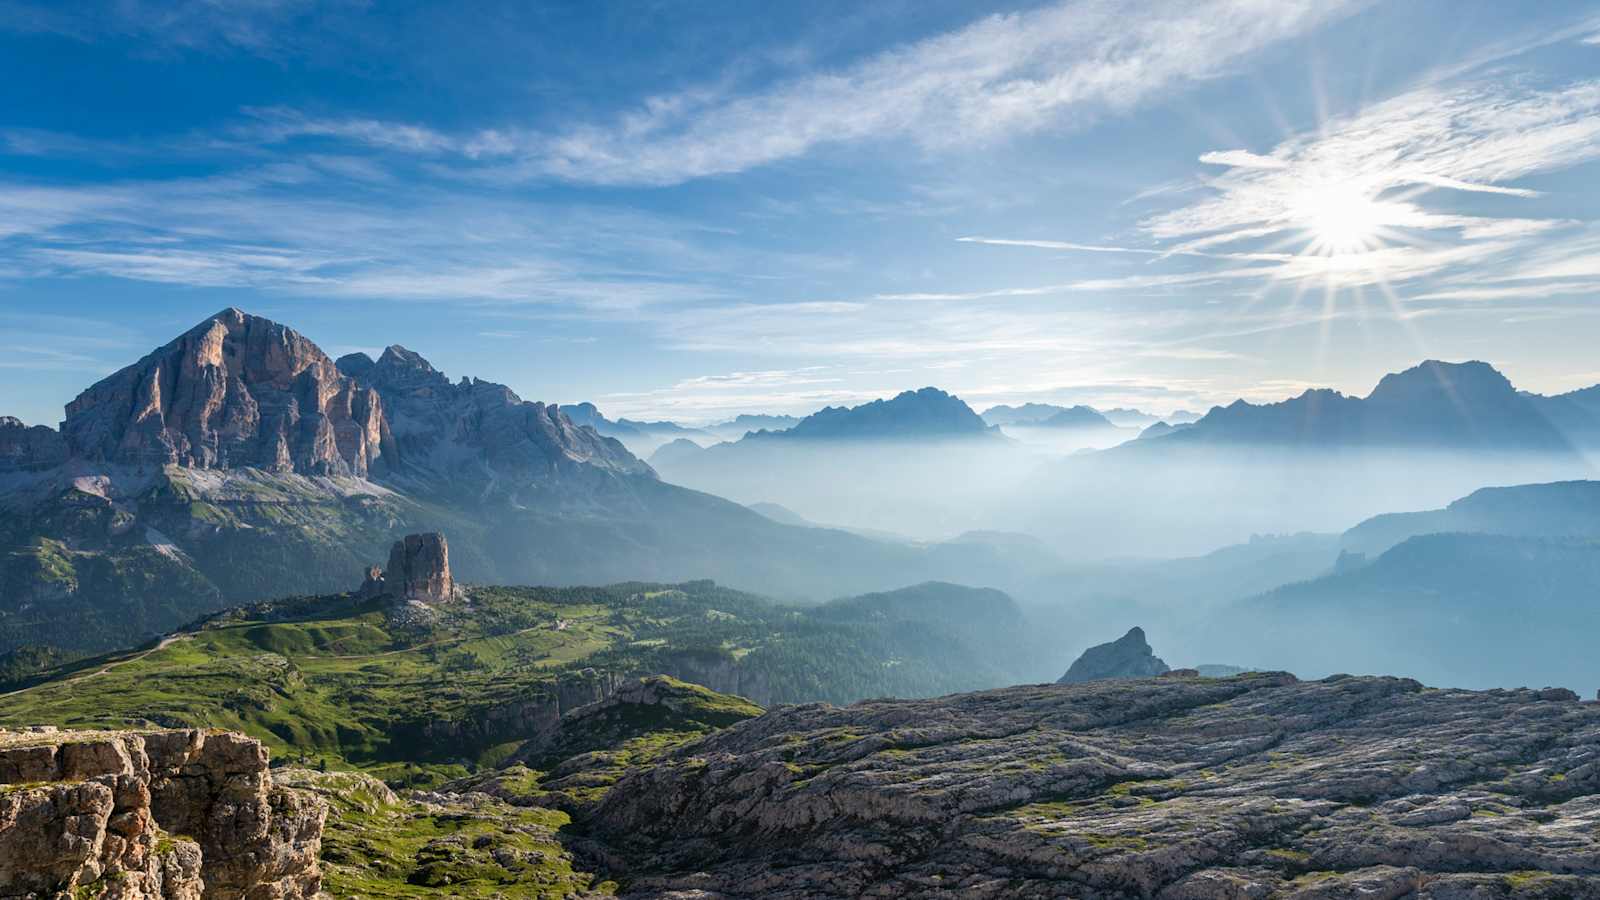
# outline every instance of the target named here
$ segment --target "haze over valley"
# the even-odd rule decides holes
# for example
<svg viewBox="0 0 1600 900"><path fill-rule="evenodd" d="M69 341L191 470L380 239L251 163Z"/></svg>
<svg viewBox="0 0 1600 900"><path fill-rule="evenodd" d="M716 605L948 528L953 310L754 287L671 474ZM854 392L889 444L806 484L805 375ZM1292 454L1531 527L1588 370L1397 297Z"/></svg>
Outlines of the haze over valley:
<svg viewBox="0 0 1600 900"><path fill-rule="evenodd" d="M1427 0L1013 0L782 4L345 2L341 0L0 2L0 900L777 900L1085 898L1089 900L1579 900L1600 897L1600 176L1600 4Z"/></svg>

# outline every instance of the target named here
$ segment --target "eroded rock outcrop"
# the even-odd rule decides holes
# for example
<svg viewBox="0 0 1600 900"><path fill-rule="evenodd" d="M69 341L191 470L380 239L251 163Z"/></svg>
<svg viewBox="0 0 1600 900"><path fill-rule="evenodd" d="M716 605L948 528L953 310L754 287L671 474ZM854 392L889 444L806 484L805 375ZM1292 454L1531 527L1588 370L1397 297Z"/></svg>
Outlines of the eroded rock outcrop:
<svg viewBox="0 0 1600 900"><path fill-rule="evenodd" d="M118 898L125 900L292 900L315 897L320 888L319 850L327 804L313 795L273 784L265 748L256 740L233 733L181 730L153 732L0 732L0 897Z"/></svg>
<svg viewBox="0 0 1600 900"><path fill-rule="evenodd" d="M230 308L213 316L170 343L87 389L68 405L61 432L72 455L86 460L145 466L177 465L201 469L245 467L310 475L370 475L393 450L378 392L344 375L318 347L288 327Z"/></svg>
<svg viewBox="0 0 1600 900"><path fill-rule="evenodd" d="M408 535L392 545L388 566L382 577L383 592L400 599L428 603L449 601L454 598L455 588L449 561L448 544L443 535L435 532ZM372 573L368 571L368 585L372 580Z"/></svg>
<svg viewBox="0 0 1600 900"><path fill-rule="evenodd" d="M1067 684L1109 679L1150 677L1167 673L1170 669L1163 660L1155 656L1142 628L1134 627L1118 640L1088 648L1057 682Z"/></svg>
<svg viewBox="0 0 1600 900"><path fill-rule="evenodd" d="M1596 898L1600 891L1600 709L1565 690L1433 691L1407 679L1337 677L1305 684L1284 673L1254 673L1226 679L1168 678L1021 687L934 699L783 707L680 747L618 780L586 822L630 898L1069 898L1266 898L1271 897Z"/></svg>

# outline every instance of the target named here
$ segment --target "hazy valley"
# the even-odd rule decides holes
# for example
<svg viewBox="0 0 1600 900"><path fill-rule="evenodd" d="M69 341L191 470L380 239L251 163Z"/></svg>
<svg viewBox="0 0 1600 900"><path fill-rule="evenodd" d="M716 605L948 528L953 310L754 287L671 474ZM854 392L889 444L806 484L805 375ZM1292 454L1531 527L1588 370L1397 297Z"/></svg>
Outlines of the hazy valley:
<svg viewBox="0 0 1600 900"><path fill-rule="evenodd" d="M1600 366L1600 0L997 0L791 3L283 0L0 0L0 900L1600 900Z"/></svg>

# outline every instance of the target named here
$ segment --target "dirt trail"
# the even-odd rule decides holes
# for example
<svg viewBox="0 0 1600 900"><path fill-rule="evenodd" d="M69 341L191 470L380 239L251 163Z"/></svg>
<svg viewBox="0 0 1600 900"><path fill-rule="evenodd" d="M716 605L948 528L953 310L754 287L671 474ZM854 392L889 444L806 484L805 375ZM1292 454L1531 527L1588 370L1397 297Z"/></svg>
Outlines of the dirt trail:
<svg viewBox="0 0 1600 900"><path fill-rule="evenodd" d="M82 673L62 681L49 681L5 693L0 693L0 698L15 696L47 685L72 684L98 676L124 664L141 660L151 654L164 649L177 641L191 639L195 633L187 632L169 635L163 638L154 646L138 653L109 663L95 671Z"/></svg>

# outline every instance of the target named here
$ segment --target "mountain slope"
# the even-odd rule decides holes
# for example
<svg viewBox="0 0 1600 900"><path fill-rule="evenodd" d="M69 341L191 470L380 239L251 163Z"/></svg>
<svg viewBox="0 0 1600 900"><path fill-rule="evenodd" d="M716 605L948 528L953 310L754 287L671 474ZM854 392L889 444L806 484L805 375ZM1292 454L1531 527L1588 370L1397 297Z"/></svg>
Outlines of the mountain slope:
<svg viewBox="0 0 1600 900"><path fill-rule="evenodd" d="M1025 624L1004 593L932 584L802 611L763 598L700 581L680 584L629 583L583 588L468 587L462 601L431 604L424 615L392 598L347 594L283 599L230 610L140 650L81 660L44 674L25 690L0 696L0 727L52 722L75 726L120 727L136 721L242 730L274 747L370 767L492 758L498 748L544 736L563 712L608 697L629 678L663 673L764 704L822 700L844 703L870 696L924 696L1013 683L1024 676L1016 649L1029 643ZM988 643L969 646L961 642L978 619L987 619ZM888 604L893 616L870 615Z"/></svg>
<svg viewBox="0 0 1600 900"><path fill-rule="evenodd" d="M1590 693L1600 684L1600 663L1590 649L1592 635L1600 628L1600 607L1595 602L1596 585L1600 585L1600 541L1592 539L1519 537L1487 534L1438 533L1408 538L1365 564L1346 565L1339 571L1305 583L1288 585L1216 612L1201 637L1219 653L1259 667L1289 666L1310 676L1341 671L1392 671L1441 685L1469 687L1554 684Z"/></svg>
<svg viewBox="0 0 1600 900"><path fill-rule="evenodd" d="M737 441L714 444L696 452L686 447L653 457L664 479L745 503L776 502L811 520L846 528L897 533L928 540L996 524L981 518L988 497L1003 483L1018 480L1032 462L997 428L986 424L961 399L935 388L924 388L849 408L828 406L784 431L753 431Z"/></svg>
<svg viewBox="0 0 1600 900"><path fill-rule="evenodd" d="M918 548L888 545L843 532L782 525L726 500L666 483L617 441L572 422L558 406L524 401L504 385L466 377L453 383L415 352L393 345L376 360L356 353L335 363L293 329L229 308L91 388L71 403L61 433L0 421L0 652L40 642L93 651L134 644L222 606L289 594L334 592L406 531L447 531L462 578L479 583L603 583L635 578L675 581L707 576L788 596L831 597L941 576L944 564ZM1000 567L967 555L977 567L948 574L986 578Z"/></svg>
<svg viewBox="0 0 1600 900"><path fill-rule="evenodd" d="M1438 510L1381 515L1365 521L1343 534L1340 548L1346 552L1376 556L1408 538L1432 533L1465 532L1524 537L1577 537L1600 538L1600 481L1574 481L1481 489Z"/></svg>
<svg viewBox="0 0 1600 900"><path fill-rule="evenodd" d="M1351 397L1329 390L1309 390L1294 399L1259 406L1242 400L1214 409L1192 426L1159 445L1215 443L1304 446L1319 449L1349 448L1463 449L1571 455L1574 446L1528 396L1519 393L1503 375L1484 362L1449 363L1430 360L1403 372L1386 375L1366 398Z"/></svg>
<svg viewBox="0 0 1600 900"><path fill-rule="evenodd" d="M890 399L880 399L855 407L827 407L803 419L790 428L779 432L759 432L739 442L760 440L887 440L985 436L992 435L988 425L959 398L933 387L926 387L919 390L903 392Z"/></svg>

